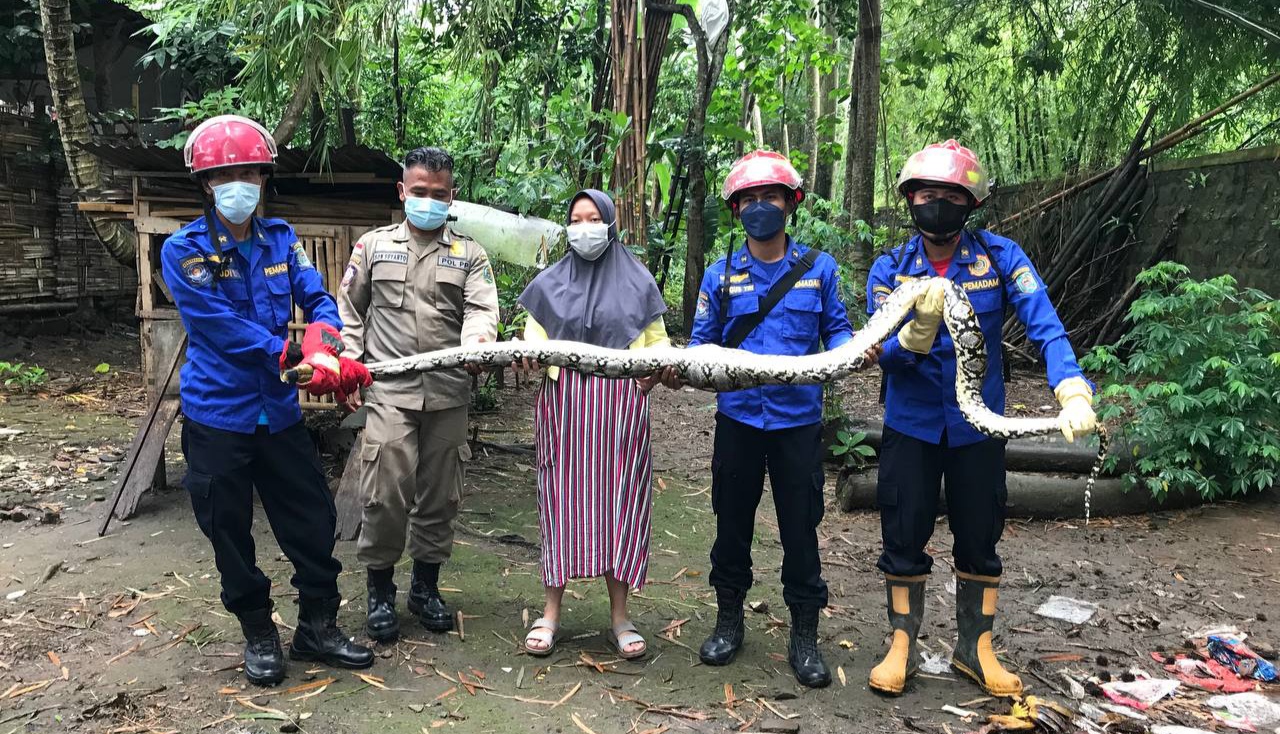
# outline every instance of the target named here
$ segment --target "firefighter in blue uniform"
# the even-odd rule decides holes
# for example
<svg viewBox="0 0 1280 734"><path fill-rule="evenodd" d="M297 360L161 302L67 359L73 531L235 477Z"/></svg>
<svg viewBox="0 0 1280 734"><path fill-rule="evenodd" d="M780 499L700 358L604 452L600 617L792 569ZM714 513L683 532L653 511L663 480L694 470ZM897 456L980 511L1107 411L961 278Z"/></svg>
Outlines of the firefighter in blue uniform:
<svg viewBox="0 0 1280 734"><path fill-rule="evenodd" d="M769 474L784 555L781 577L792 620L788 659L800 683L812 688L830 684L830 672L816 643L819 611L828 604L827 586L821 575L816 529L824 514L821 430L822 387L773 385L719 394L714 441L712 499L717 524L709 580L717 594L718 614L715 629L701 647L700 658L710 666L730 663L744 640L743 602L752 581L751 542L766 469ZM746 241L708 268L701 284L690 347L706 344L740 348L754 353L799 356L839 347L854 336L838 291L837 265L833 258L796 242L785 232L786 218L795 212L804 195L800 177L787 159L777 153L756 151L734 163L721 193L746 231Z"/></svg>
<svg viewBox="0 0 1280 734"><path fill-rule="evenodd" d="M870 688L884 694L899 695L917 666L916 638L922 619L925 583L933 561L924 549L934 529L940 485L945 484L955 566L958 639L951 662L954 668L975 680L991 695L1009 696L1021 693L1021 679L1003 668L993 653L991 641L1002 565L995 548L1003 530L1006 497L1004 441L985 437L966 422L958 409L955 391L956 359L953 341L941 324L944 289L939 282L917 301L913 318L885 343L880 365L886 379L885 414L877 490L881 516L883 551L877 566L886 574L887 606L893 637L889 653L870 673ZM965 230L966 218L990 195L987 175L972 152L952 140L925 148L909 158L897 182L920 234L874 262L867 283L868 311L873 313L897 285L914 279L941 276L960 284L972 303L985 337L988 361L982 392L986 406L1000 414L1004 407L1001 337L1006 305L1012 307L1046 362L1048 379L1061 405L1060 425L1068 441L1093 429L1092 386L1082 375L1066 332L1047 295L1041 277L1017 243L984 230Z"/></svg>
<svg viewBox="0 0 1280 734"><path fill-rule="evenodd" d="M361 669L373 664L370 649L353 643L335 626L340 596L335 582L342 566L333 556L335 512L315 447L303 423L295 386L281 382L281 371L301 365L310 366L312 378L305 386L312 394L349 393L369 382L367 369L338 356L341 346L338 308L287 222L253 217L265 180L274 166L276 147L270 135L259 124L239 116L220 116L203 123L191 134L185 150L187 164L202 189L207 213L167 238L161 254L163 274L188 335L187 359L181 370L182 448L189 468L185 481L198 524L212 544L221 580L223 606L238 617L245 639L245 675L256 685L274 685L284 678L285 666L269 594L271 582L256 565L251 529L255 486L279 546L295 566L292 582L299 592L298 624L290 648L291 658ZM287 327L296 301L311 324L301 346L289 343Z"/></svg>

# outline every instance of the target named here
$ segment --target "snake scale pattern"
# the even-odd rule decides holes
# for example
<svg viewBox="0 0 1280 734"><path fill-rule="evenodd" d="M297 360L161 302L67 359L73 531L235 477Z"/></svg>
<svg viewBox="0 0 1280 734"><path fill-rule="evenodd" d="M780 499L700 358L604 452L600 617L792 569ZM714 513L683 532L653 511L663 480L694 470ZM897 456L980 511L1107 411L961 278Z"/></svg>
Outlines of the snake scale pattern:
<svg viewBox="0 0 1280 734"><path fill-rule="evenodd" d="M722 392L769 384L820 384L840 379L867 366L865 351L891 337L911 313L915 302L934 281L940 281L946 289L943 318L955 346L957 362L956 391L958 405L966 420L984 435L1004 439L1049 435L1060 431L1057 418L1027 418L1007 417L991 411L982 400L981 387L987 364L985 339L968 297L956 283L940 277L909 281L897 287L851 340L839 348L808 356L765 355L708 345L690 348L662 347L639 350L616 350L576 342L555 340L535 342L512 341L474 344L365 365L375 377L456 368L468 363L501 368L526 358L550 365L608 378L641 378L669 366L691 387ZM1085 485L1085 515L1088 522L1091 494L1106 455L1107 437L1099 425L1099 451Z"/></svg>

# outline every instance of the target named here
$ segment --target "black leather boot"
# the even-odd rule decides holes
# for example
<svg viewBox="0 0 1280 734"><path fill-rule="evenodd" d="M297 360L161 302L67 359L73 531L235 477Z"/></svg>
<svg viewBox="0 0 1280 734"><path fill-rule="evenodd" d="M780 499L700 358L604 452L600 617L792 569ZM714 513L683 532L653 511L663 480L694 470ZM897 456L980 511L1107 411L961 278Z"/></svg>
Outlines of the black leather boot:
<svg viewBox="0 0 1280 734"><path fill-rule="evenodd" d="M743 644L745 636L744 615L743 605L745 598L745 592L721 588L717 587L717 619L715 628L702 645L699 653L701 661L706 665L720 666L727 665L732 661Z"/></svg>
<svg viewBox="0 0 1280 734"><path fill-rule="evenodd" d="M438 591L438 577L440 564L431 564L414 560L410 592L407 604L409 611L417 616L422 624L427 630L435 632L447 632L453 629L454 622L453 615Z"/></svg>
<svg viewBox="0 0 1280 734"><path fill-rule="evenodd" d="M366 631L370 638L379 643L395 642L399 633L399 623L395 607L396 587L393 581L394 566L384 569L367 569L367 590L368 594Z"/></svg>
<svg viewBox="0 0 1280 734"><path fill-rule="evenodd" d="M361 669L371 666L374 659L373 651L352 641L335 625L340 598L314 599L303 597L299 601L298 624L291 643L290 654L291 659L306 661L317 661L335 667Z"/></svg>
<svg viewBox="0 0 1280 734"><path fill-rule="evenodd" d="M285 673L285 663L277 628L271 618L272 608L270 604L265 608L237 614L246 643L244 653L244 669L246 676L251 683L261 686L274 686L283 680Z"/></svg>
<svg viewBox="0 0 1280 734"><path fill-rule="evenodd" d="M789 650L789 662L795 673L797 679L802 685L812 688L820 688L828 686L831 681L831 674L817 646L817 633L819 609L816 605L797 605L791 607L791 632Z"/></svg>
<svg viewBox="0 0 1280 734"><path fill-rule="evenodd" d="M869 678L869 687L878 692L891 695L900 695L903 691L907 680L918 672L917 637L922 621L926 575L913 576L909 577L886 575L886 591L888 615L893 632L891 647L881 663L872 669Z"/></svg>

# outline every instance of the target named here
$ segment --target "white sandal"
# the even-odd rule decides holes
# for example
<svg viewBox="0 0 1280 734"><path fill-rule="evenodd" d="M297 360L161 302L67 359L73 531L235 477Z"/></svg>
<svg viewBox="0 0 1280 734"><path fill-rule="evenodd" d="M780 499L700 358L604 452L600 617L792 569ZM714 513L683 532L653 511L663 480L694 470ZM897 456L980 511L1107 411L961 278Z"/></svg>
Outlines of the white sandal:
<svg viewBox="0 0 1280 734"><path fill-rule="evenodd" d="M524 640L524 649L531 655L538 657L544 657L550 655L555 649L559 623L542 617L534 621ZM530 641L546 643L546 648L535 648L530 646Z"/></svg>
<svg viewBox="0 0 1280 734"><path fill-rule="evenodd" d="M624 659L630 660L642 657L647 653L647 642L638 632L636 627L631 621L626 621L609 630L608 637L618 654ZM638 650L626 651L625 647L638 643L643 646Z"/></svg>

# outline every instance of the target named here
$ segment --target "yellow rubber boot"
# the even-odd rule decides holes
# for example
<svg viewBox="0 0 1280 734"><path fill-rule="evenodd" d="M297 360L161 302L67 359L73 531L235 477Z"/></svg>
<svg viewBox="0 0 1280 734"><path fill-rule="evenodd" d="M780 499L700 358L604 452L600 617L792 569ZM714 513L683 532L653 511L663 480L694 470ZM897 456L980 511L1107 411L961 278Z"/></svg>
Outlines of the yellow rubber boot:
<svg viewBox="0 0 1280 734"><path fill-rule="evenodd" d="M957 611L958 639L951 663L952 667L972 678L990 695L1004 697L1014 696L1022 693L1022 682L1018 676L1006 670L997 659L992 648L992 633L998 598L999 577L974 575L957 571Z"/></svg>
<svg viewBox="0 0 1280 734"><path fill-rule="evenodd" d="M889 695L898 695L903 692L907 679L916 673L918 666L916 648L916 641L922 618L924 603L924 592L927 575L906 577L886 575L886 591L888 616L894 633L890 648L882 662L871 670L868 684L872 690Z"/></svg>

